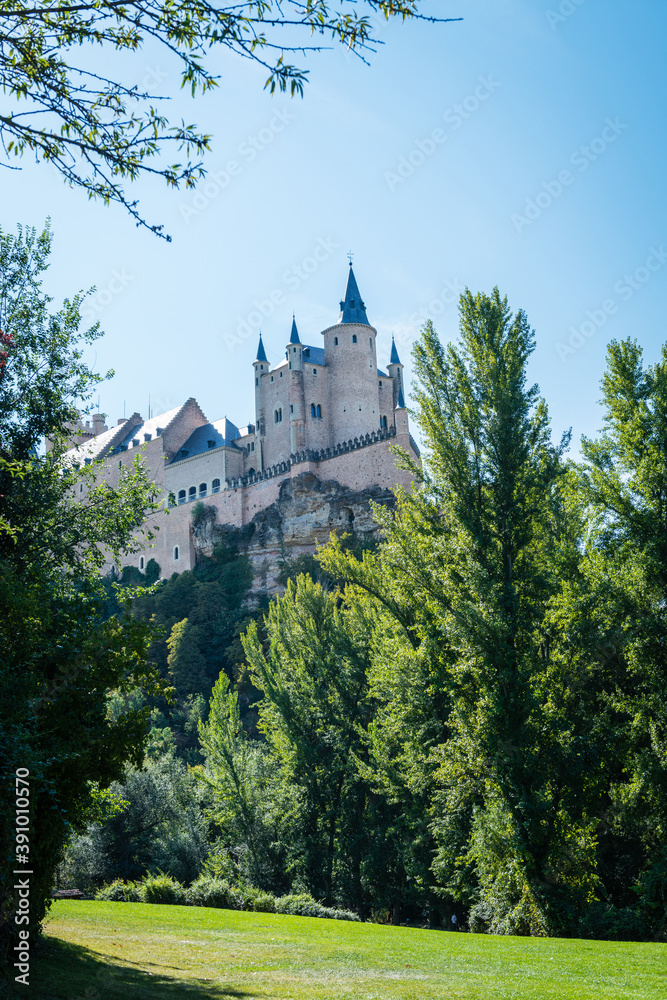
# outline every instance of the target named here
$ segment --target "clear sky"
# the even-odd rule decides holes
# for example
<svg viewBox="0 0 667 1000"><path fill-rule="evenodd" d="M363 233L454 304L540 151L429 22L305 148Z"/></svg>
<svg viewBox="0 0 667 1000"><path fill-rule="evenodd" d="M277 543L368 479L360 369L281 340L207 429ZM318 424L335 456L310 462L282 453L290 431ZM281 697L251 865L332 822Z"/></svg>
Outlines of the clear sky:
<svg viewBox="0 0 667 1000"><path fill-rule="evenodd" d="M193 101L179 92L178 68L163 51L148 49L124 64L126 79L175 95L170 112L215 134L200 195L168 190L160 182L140 183L135 191L150 222L163 222L174 239L168 244L134 225L121 208L98 205L65 186L52 168L24 161L22 172L0 173L0 225L11 230L17 222L38 225L50 214L56 238L48 289L58 298L95 284L88 317L99 319L106 333L90 360L117 373L101 390L101 408L113 422L125 412L167 409L194 395L211 420L227 415L239 426L253 419L252 368L260 322L270 361L282 358L294 310L303 341L319 345L321 330L336 320L350 251L370 321L379 330L379 364L387 363L392 330L405 363L422 321L431 316L444 340L456 337L458 290L500 288L514 309L524 307L538 338L531 371L549 404L555 433L571 425L576 439L600 427L599 387L609 339L637 336L652 361L667 338L663 306L667 281L667 203L665 168L667 3L653 0L442 0L427 9L463 22L380 26L381 47L368 68L340 49L307 59L311 82L302 101L263 92L264 72L223 53L216 56L222 84L216 93Z"/></svg>

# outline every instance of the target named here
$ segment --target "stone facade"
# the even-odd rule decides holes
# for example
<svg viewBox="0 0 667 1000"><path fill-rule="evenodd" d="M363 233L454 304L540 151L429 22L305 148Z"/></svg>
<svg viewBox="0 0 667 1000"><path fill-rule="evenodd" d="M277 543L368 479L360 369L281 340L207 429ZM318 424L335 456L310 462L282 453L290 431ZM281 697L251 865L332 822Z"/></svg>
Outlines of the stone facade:
<svg viewBox="0 0 667 1000"><path fill-rule="evenodd" d="M162 493L169 514L153 519L160 526L150 547L124 561L143 570L150 557L158 562L163 577L191 568L207 547L201 528L194 532L192 522L193 501L203 500L211 539L219 531L248 528L246 550L257 571L256 584L272 591L280 559L312 550L336 528L345 527L364 532L375 530L368 500L390 502L394 485L410 485L410 475L397 469L391 447L397 444L418 461L418 450L410 432L404 400L402 367L394 344L386 372L377 367L376 330L369 324L351 266L338 322L323 331L323 347L303 344L294 320L283 360L271 369L260 337L254 368L255 422L239 428L226 419L210 422L193 397L174 410L145 420L137 413L109 429L97 415L92 426L73 428L72 463L97 463L101 474L113 487L138 455ZM86 486L81 484L79 499L85 501Z"/></svg>

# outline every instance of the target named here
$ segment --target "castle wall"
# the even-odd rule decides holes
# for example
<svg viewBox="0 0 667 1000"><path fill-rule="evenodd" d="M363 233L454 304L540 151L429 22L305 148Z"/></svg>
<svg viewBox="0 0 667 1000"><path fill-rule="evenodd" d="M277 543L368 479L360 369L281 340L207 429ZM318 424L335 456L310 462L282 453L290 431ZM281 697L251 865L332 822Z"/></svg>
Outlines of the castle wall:
<svg viewBox="0 0 667 1000"><path fill-rule="evenodd" d="M293 464L289 470L273 477L246 486L240 485L206 497L205 504L216 509L216 523L243 527L278 500L283 482L310 474L321 482L333 480L343 488L357 491L377 488L385 490L399 484L408 488L411 481L409 474L396 468L392 446L398 445L416 457L411 447L407 425L407 411L398 411L404 415L404 425L399 433L388 439L343 453L321 461L309 460ZM139 566L143 555L145 566L150 558L154 558L160 566L162 578L194 568L196 555L193 542L191 521L194 504L189 502L169 509L169 514L160 513L150 522L161 525L155 537L142 552L129 555L123 559L123 565ZM319 538L314 531L311 537L303 538L301 551L313 551ZM178 559L173 555L178 548Z"/></svg>

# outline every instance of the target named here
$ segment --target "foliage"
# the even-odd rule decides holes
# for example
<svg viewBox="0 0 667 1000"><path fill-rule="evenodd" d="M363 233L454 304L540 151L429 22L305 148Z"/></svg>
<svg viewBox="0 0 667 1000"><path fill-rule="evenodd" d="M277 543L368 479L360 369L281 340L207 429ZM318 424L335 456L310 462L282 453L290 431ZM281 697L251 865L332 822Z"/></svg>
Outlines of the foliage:
<svg viewBox="0 0 667 1000"><path fill-rule="evenodd" d="M16 238L0 233L1 307L5 333L13 336L5 348L0 379L0 522L8 529L0 533L0 651L0 771L5 788L13 787L16 768L30 771L31 918L38 929L48 905L56 865L64 841L85 823L88 812L97 808L99 790L120 776L127 760L140 761L148 714L142 709L122 713L112 722L106 715L106 692L114 687L122 693L142 686L157 693L155 673L146 659L152 628L132 615L131 594L119 594L114 613L109 617L99 571L107 551L119 556L137 544L133 533L157 510L155 491L138 465L113 490L97 478L95 466L79 470L62 462L62 440L76 400L90 393L98 380L82 361L82 346L96 333L80 334L79 296L54 313L40 287L52 241L48 229L38 237L34 230L20 230ZM0 955L11 945L13 897L11 871L16 865L15 833L9 796L4 797L0 817L3 845L0 909ZM89 486L89 505L76 503L73 488L83 477ZM50 435L55 447L45 455L37 454L42 435Z"/></svg>
<svg viewBox="0 0 667 1000"><path fill-rule="evenodd" d="M170 187L193 187L205 173L199 158L209 147L210 137L184 121L172 123L159 106L165 98L154 94L122 72L123 58L138 52L148 41L157 42L180 67L182 87L193 95L206 93L219 84L214 51L220 47L262 66L267 73L266 88L301 95L308 73L287 60L295 53L317 52L322 47L308 42L313 33L340 43L363 58L364 52L374 51L370 17L360 14L350 0L298 5L286 15L278 3L267 2L220 6L201 0L180 0L170 3L107 0L73 5L64 3L37 5L21 0L0 0L0 63L6 105L0 116L0 135L7 165L28 151L53 165L71 186L81 187L90 197L121 204L140 225L147 225L122 185L147 174L162 177ZM386 20L422 18L416 0L366 0L367 11ZM98 49L108 54L108 70L99 67ZM162 236L162 226L150 225L150 229ZM184 162L174 162L174 156L184 156Z"/></svg>
<svg viewBox="0 0 667 1000"><path fill-rule="evenodd" d="M207 828L202 812L200 789L184 762L176 756L174 735L168 727L163 730L153 728L150 733L143 767L127 766L123 779L111 785L111 791L121 805L99 822L90 823L83 834L72 836L57 872L62 887L88 890L117 879L137 879L150 873L165 872L184 883L189 883L198 875L208 851Z"/></svg>
<svg viewBox="0 0 667 1000"><path fill-rule="evenodd" d="M121 879L117 879L112 882L104 886L95 893L95 899L100 901L123 902L142 902L142 885L138 882L126 882Z"/></svg>
<svg viewBox="0 0 667 1000"><path fill-rule="evenodd" d="M141 901L146 903L159 904L179 905L185 903L186 895L182 885L177 881L164 873L160 873L144 878L141 889Z"/></svg>

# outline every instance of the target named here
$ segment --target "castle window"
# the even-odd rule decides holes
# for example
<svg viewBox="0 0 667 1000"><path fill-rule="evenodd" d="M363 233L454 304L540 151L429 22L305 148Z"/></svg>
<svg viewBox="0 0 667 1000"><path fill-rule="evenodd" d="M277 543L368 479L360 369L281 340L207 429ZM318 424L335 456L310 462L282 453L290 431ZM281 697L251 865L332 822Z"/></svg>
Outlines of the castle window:
<svg viewBox="0 0 667 1000"><path fill-rule="evenodd" d="M143 556L141 556L140 558L140 562L139 569L143 571L144 569L145 561Z"/></svg>
<svg viewBox="0 0 667 1000"><path fill-rule="evenodd" d="M338 346L338 338L336 335L334 338L334 345L337 346Z"/></svg>
<svg viewBox="0 0 667 1000"><path fill-rule="evenodd" d="M380 381L379 379L379 387L381 388L383 384L381 379Z"/></svg>
<svg viewBox="0 0 667 1000"><path fill-rule="evenodd" d="M122 467L122 461L119 460L118 464L118 468L121 469Z"/></svg>
<svg viewBox="0 0 667 1000"><path fill-rule="evenodd" d="M316 417L319 419L323 418L322 417L321 406L319 403L316 408Z"/></svg>
<svg viewBox="0 0 667 1000"><path fill-rule="evenodd" d="M317 375L317 369L315 368L313 368L313 375Z"/></svg>
<svg viewBox="0 0 667 1000"><path fill-rule="evenodd" d="M282 378L283 376L283 371L280 371L280 376L278 377Z"/></svg>
<svg viewBox="0 0 667 1000"><path fill-rule="evenodd" d="M314 419L321 419L322 417L321 404L311 404L311 417Z"/></svg>
<svg viewBox="0 0 667 1000"><path fill-rule="evenodd" d="M275 382L274 381L274 377L272 374L270 378L271 383Z"/></svg>
<svg viewBox="0 0 667 1000"><path fill-rule="evenodd" d="M83 484L80 484L79 488L79 492L82 493L83 491Z"/></svg>
<svg viewBox="0 0 667 1000"><path fill-rule="evenodd" d="M253 476L255 475L255 471L254 468L251 467L248 471L247 475L249 476Z"/></svg>
<svg viewBox="0 0 667 1000"><path fill-rule="evenodd" d="M138 438L134 438L132 441L132 446L134 447L138 447L139 445L139 440Z"/></svg>
<svg viewBox="0 0 667 1000"><path fill-rule="evenodd" d="M215 478L212 482L212 493L216 493L220 492L220 480L219 478Z"/></svg>
<svg viewBox="0 0 667 1000"><path fill-rule="evenodd" d="M259 382L259 380L257 377L255 381L256 382L256 386L258 386Z"/></svg>
<svg viewBox="0 0 667 1000"><path fill-rule="evenodd" d="M184 489L179 491L178 496L178 504L184 504L186 501L186 492Z"/></svg>
<svg viewBox="0 0 667 1000"><path fill-rule="evenodd" d="M311 417L314 419L316 416L315 404L312 404L311 402Z"/></svg>
<svg viewBox="0 0 667 1000"><path fill-rule="evenodd" d="M156 437L160 437L162 435L163 429L164 428L158 427L156 431Z"/></svg>
<svg viewBox="0 0 667 1000"><path fill-rule="evenodd" d="M175 546L173 550L173 557L174 561L178 561L179 559L179 547Z"/></svg>
<svg viewBox="0 0 667 1000"><path fill-rule="evenodd" d="M144 436L144 441L147 442L151 440L152 436L151 434L147 433L145 433Z"/></svg>
<svg viewBox="0 0 667 1000"><path fill-rule="evenodd" d="M201 483L199 487L199 496L204 498L207 494L207 484L205 483Z"/></svg>
<svg viewBox="0 0 667 1000"><path fill-rule="evenodd" d="M380 426L383 430L387 428L387 418L384 414L380 419Z"/></svg>
<svg viewBox="0 0 667 1000"><path fill-rule="evenodd" d="M196 487L192 485L189 489L188 494L188 501L192 501L196 499Z"/></svg>
<svg viewBox="0 0 667 1000"><path fill-rule="evenodd" d="M373 338L369 337L369 345L372 351L373 344L372 339Z"/></svg>
<svg viewBox="0 0 667 1000"><path fill-rule="evenodd" d="M282 421L282 408L279 408L274 411L274 423L278 423Z"/></svg>
<svg viewBox="0 0 667 1000"><path fill-rule="evenodd" d="M294 410L294 405L292 404L290 404L290 413L293 414Z"/></svg>
<svg viewBox="0 0 667 1000"><path fill-rule="evenodd" d="M352 343L357 343L357 337L356 335L352 335Z"/></svg>

